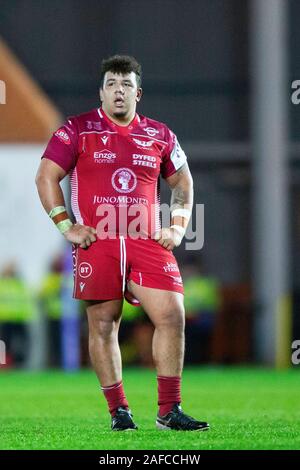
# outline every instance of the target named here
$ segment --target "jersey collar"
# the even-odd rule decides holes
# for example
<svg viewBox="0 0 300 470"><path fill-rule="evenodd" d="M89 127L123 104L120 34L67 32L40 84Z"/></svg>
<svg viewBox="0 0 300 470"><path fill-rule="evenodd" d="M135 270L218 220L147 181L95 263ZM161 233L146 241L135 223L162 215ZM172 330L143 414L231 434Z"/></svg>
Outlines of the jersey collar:
<svg viewBox="0 0 300 470"><path fill-rule="evenodd" d="M103 109L104 108L98 108L98 113L100 117L101 118L105 120L108 124L120 134L123 135L128 135L136 125L140 122L140 118L138 114L136 113L132 121L126 126L122 126L117 124L110 119L106 114Z"/></svg>

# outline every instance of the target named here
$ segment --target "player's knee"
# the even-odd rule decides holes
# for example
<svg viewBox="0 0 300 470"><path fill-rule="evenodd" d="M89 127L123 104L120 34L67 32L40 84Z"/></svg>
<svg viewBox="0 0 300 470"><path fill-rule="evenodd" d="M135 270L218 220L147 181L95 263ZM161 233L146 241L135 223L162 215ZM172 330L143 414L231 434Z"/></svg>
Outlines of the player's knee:
<svg viewBox="0 0 300 470"><path fill-rule="evenodd" d="M158 322L158 327L174 328L175 329L179 332L183 332L185 327L185 321L184 310L180 308L176 308L178 309L173 309L163 312Z"/></svg>
<svg viewBox="0 0 300 470"><path fill-rule="evenodd" d="M89 327L90 332L90 336L91 336L97 339L104 339L102 340L108 339L117 332L117 326L115 321L113 320L98 320L92 322Z"/></svg>
<svg viewBox="0 0 300 470"><path fill-rule="evenodd" d="M87 308L87 312L90 336L95 337L108 338L113 334L118 331L120 320L120 312L115 309L110 308L103 306L99 307L98 305L96 306L92 306Z"/></svg>

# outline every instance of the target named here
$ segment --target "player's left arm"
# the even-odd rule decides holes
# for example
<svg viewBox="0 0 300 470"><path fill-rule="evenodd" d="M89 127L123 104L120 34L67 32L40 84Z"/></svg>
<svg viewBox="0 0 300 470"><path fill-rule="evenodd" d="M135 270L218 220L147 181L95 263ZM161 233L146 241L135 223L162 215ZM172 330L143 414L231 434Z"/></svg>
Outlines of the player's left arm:
<svg viewBox="0 0 300 470"><path fill-rule="evenodd" d="M193 180L187 161L173 174L165 179L170 188L172 193L171 196L171 226L168 228L163 228L155 235L155 239L163 246L170 251L180 244L185 234L191 214L193 205Z"/></svg>

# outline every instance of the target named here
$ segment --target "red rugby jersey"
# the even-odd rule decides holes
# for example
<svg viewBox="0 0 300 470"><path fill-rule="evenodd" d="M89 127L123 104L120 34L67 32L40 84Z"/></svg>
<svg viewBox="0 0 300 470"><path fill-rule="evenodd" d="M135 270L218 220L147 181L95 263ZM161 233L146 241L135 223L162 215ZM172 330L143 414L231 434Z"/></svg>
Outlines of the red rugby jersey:
<svg viewBox="0 0 300 470"><path fill-rule="evenodd" d="M50 159L63 168L70 176L72 209L77 222L97 228L97 233L124 234L128 232L139 234L144 237L151 237L160 227L159 209L160 205L159 176L165 178L176 172L186 161L186 156L179 144L176 135L164 124L141 115L136 114L132 122L127 126L120 126L111 121L101 107L83 114L69 118L64 125L54 133L47 146L42 158Z"/></svg>

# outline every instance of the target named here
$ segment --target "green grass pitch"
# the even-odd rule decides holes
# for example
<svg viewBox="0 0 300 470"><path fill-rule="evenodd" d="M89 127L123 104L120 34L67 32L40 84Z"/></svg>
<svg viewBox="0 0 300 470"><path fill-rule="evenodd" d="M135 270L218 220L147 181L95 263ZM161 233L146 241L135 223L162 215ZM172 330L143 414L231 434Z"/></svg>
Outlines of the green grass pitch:
<svg viewBox="0 0 300 470"><path fill-rule="evenodd" d="M155 423L157 394L155 370L132 368L124 370L123 378L126 394L136 422L139 427L139 431L126 433L110 431L110 419L103 396L94 373L89 370L68 374L58 371L34 372L0 370L0 449L96 449L100 450L125 449L159 450L244 449L300 449L300 426L299 387L300 379L298 370L276 371L271 369L247 368L202 368L186 367L183 376L182 397L184 411L200 419L207 420L211 425L211 431L201 433L168 431L159 431L155 429Z"/></svg>

